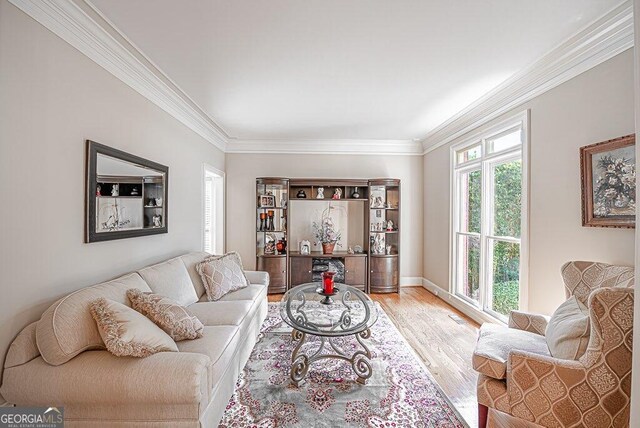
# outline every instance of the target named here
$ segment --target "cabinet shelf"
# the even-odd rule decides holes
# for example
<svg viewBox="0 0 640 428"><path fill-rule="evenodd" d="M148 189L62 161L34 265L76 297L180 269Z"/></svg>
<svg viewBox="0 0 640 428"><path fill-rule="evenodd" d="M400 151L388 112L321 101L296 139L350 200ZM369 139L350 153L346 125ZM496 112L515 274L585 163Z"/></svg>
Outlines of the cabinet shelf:
<svg viewBox="0 0 640 428"><path fill-rule="evenodd" d="M400 231L396 230L392 231L377 231L373 230L369 232L373 234L379 234L384 233L387 234L396 234Z"/></svg>
<svg viewBox="0 0 640 428"><path fill-rule="evenodd" d="M341 252L343 251L337 252L335 250L333 254L324 254L318 251L307 254L302 254L298 251L291 251L289 254L290 257L297 257L320 258L335 258L358 257L366 257L368 253L353 253L353 254L346 252Z"/></svg>

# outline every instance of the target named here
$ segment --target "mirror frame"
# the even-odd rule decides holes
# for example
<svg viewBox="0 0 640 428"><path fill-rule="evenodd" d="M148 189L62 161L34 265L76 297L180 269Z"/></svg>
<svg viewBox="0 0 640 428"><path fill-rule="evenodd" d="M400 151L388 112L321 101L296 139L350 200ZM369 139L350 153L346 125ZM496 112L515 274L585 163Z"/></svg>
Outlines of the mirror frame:
<svg viewBox="0 0 640 428"><path fill-rule="evenodd" d="M85 162L86 178L85 187L86 191L85 198L85 243L88 243L168 233L168 198L169 168L166 166L149 160L90 140L86 140L86 157ZM138 165L164 173L164 225L161 227L117 231L100 233L96 232L96 202L95 198L97 187L97 157L98 153L104 155Z"/></svg>

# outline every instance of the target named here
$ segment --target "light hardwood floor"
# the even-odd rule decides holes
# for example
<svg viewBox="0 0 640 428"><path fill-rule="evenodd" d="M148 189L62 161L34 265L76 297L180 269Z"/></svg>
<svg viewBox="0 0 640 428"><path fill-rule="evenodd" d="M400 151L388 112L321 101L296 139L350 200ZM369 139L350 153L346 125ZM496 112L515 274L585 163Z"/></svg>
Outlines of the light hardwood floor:
<svg viewBox="0 0 640 428"><path fill-rule="evenodd" d="M471 365L471 356L474 348L479 325L475 322L422 287L402 287L399 294L371 294L372 299L378 301L399 330L416 352L450 400L471 427L477 427L476 381L477 376ZM277 302L281 299L281 295L269 295L269 301ZM462 319L462 323L457 322L449 316L456 315Z"/></svg>

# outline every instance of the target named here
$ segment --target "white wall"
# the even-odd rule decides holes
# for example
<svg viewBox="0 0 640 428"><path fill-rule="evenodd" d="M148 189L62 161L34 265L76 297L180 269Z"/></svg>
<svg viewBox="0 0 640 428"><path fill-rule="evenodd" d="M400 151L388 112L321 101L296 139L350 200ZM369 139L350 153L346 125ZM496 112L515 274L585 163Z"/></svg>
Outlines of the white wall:
<svg viewBox="0 0 640 428"><path fill-rule="evenodd" d="M0 323L0 357L2 361L9 343L22 327L33 321L56 299L72 291L180 253L201 248L201 178L203 161L224 170L224 154L47 30L6 1L0 1L0 164L0 221L2 228ZM169 166L169 234L89 244L83 243L84 217L85 139L91 139Z"/></svg>
<svg viewBox="0 0 640 428"><path fill-rule="evenodd" d="M299 178L369 178L390 177L400 179L402 187L401 232L401 257L400 276L405 277L422 277L422 240L423 210L422 206L423 188L422 160L420 156L299 155L251 154L227 154L227 250L234 250L239 252L246 267L251 268L255 267L255 238L253 229L255 222L255 178L269 176Z"/></svg>
<svg viewBox="0 0 640 428"><path fill-rule="evenodd" d="M581 191L579 147L634 133L633 64L633 51L629 50L549 91L506 115L530 109L530 210L529 233L530 238L529 289L529 310L551 314L564 299L564 292L560 274L560 265L569 260L591 260L634 265L634 231L630 229L585 228L581 226ZM442 288L449 290L449 220L450 144L427 154L424 159L425 192L424 277ZM464 136L452 143L459 142Z"/></svg>
<svg viewBox="0 0 640 428"><path fill-rule="evenodd" d="M634 299L634 327L633 350L634 348L632 367L632 389L631 410L630 421L638 421L640 418L640 352L638 351L640 348L640 299ZM640 129L640 50L636 47L640 46L640 13L634 13L635 45L634 72L635 114L635 126L636 130ZM635 277L640 279L640 234L636 228L635 245L635 256L636 264ZM634 12L640 11L640 0L634 0ZM640 159L640 146L636 141L636 159ZM636 223L640 217L636 211Z"/></svg>

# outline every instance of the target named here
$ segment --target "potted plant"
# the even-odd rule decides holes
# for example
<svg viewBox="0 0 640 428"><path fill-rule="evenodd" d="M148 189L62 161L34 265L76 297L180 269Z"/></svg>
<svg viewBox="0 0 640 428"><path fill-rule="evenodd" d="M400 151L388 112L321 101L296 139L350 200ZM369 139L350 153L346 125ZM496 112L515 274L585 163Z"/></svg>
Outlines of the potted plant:
<svg viewBox="0 0 640 428"><path fill-rule="evenodd" d="M336 230L332 219L329 214L332 208L331 205L323 214L321 221L313 223L314 235L317 243L322 243L323 254L332 254L336 244L340 245L339 242L341 238L341 231Z"/></svg>

